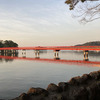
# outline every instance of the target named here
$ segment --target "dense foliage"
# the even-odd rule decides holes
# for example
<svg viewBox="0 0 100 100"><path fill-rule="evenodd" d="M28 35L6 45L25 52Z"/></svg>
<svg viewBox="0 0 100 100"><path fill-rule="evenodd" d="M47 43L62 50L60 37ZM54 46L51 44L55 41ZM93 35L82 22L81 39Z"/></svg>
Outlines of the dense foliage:
<svg viewBox="0 0 100 100"><path fill-rule="evenodd" d="M14 42L11 40L6 40L4 41L0 41L0 47L18 47L18 44Z"/></svg>

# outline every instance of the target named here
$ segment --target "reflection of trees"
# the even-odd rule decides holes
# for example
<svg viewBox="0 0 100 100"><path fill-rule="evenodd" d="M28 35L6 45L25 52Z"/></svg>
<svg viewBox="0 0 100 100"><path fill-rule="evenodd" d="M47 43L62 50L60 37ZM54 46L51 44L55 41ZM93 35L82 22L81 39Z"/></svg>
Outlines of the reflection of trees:
<svg viewBox="0 0 100 100"><path fill-rule="evenodd" d="M18 53L8 53L4 54L6 53L1 53L1 56L8 56L12 57L10 56L14 57L18 57ZM3 61L7 62L11 62L15 59L8 59L0 58L0 62L4 62Z"/></svg>
<svg viewBox="0 0 100 100"><path fill-rule="evenodd" d="M8 59L0 58L0 62L5 62L3 61L8 62L12 62L14 60L12 59Z"/></svg>
<svg viewBox="0 0 100 100"><path fill-rule="evenodd" d="M14 60L12 59L4 59L6 63L7 62L12 62Z"/></svg>
<svg viewBox="0 0 100 100"><path fill-rule="evenodd" d="M0 62L4 61L2 60L4 59L0 58Z"/></svg>
<svg viewBox="0 0 100 100"><path fill-rule="evenodd" d="M65 3L69 5L70 10L73 10L73 14L75 18L76 17L80 19L80 22L85 23L93 21L100 18L100 0L66 0L66 2Z"/></svg>

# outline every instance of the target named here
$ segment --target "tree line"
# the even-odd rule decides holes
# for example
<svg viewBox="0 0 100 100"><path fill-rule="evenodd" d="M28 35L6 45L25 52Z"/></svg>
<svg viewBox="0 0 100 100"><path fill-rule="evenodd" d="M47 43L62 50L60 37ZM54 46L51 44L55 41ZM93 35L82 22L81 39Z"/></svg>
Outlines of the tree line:
<svg viewBox="0 0 100 100"><path fill-rule="evenodd" d="M77 46L100 46L100 41L94 41L90 42L87 42L83 44L74 45Z"/></svg>
<svg viewBox="0 0 100 100"><path fill-rule="evenodd" d="M4 40L6 41L1 40L0 43L0 48L7 47L18 47L18 44L11 40Z"/></svg>

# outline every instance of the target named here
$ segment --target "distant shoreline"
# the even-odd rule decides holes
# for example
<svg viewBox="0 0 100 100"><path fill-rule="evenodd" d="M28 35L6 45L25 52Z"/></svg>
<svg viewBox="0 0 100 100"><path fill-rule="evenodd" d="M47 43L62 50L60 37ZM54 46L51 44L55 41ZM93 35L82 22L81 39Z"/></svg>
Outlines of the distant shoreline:
<svg viewBox="0 0 100 100"><path fill-rule="evenodd" d="M78 44L74 46L100 46L100 41L90 41L92 42L87 42L82 44Z"/></svg>

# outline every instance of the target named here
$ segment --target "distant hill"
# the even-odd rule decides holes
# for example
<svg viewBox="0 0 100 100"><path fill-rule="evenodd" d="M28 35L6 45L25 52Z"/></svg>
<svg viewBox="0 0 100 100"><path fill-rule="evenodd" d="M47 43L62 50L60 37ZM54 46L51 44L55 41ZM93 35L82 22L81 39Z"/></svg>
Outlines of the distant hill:
<svg viewBox="0 0 100 100"><path fill-rule="evenodd" d="M94 41L90 42L87 42L83 44L74 45L77 46L100 46L100 41Z"/></svg>

